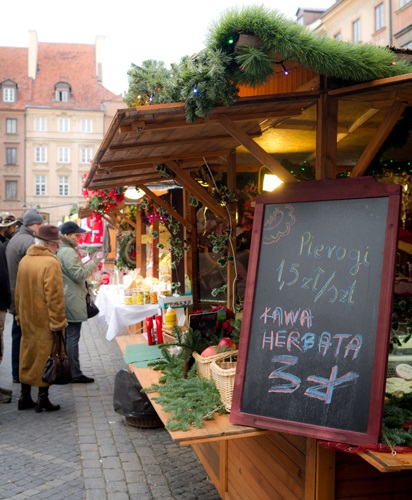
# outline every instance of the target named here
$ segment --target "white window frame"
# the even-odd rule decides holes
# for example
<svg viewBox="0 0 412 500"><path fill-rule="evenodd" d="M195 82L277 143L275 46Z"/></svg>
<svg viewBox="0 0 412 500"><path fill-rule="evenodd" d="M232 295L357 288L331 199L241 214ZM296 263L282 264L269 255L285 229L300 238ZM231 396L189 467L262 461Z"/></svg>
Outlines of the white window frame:
<svg viewBox="0 0 412 500"><path fill-rule="evenodd" d="M5 86L2 90L3 102L10 103L16 102L15 101L15 88Z"/></svg>
<svg viewBox="0 0 412 500"><path fill-rule="evenodd" d="M92 148L90 147L83 147L85 148L81 148L81 163L84 164L89 164L92 159L93 155Z"/></svg>
<svg viewBox="0 0 412 500"><path fill-rule="evenodd" d="M6 180L5 183L5 192L6 200L17 200L18 198L18 181L16 180Z"/></svg>
<svg viewBox="0 0 412 500"><path fill-rule="evenodd" d="M67 176L60 176L59 174L58 179L58 195L61 196L69 196L69 177Z"/></svg>
<svg viewBox="0 0 412 500"><path fill-rule="evenodd" d="M6 118L6 134L16 134L17 132L17 119L15 118Z"/></svg>
<svg viewBox="0 0 412 500"><path fill-rule="evenodd" d="M353 43L357 43L361 42L361 22L360 18L358 18L352 23L353 39Z"/></svg>
<svg viewBox="0 0 412 500"><path fill-rule="evenodd" d="M375 10L375 31L378 31L384 28L384 4L383 2L375 6L374 12Z"/></svg>
<svg viewBox="0 0 412 500"><path fill-rule="evenodd" d="M85 119L81 119L81 132L84 133L91 133L92 131L92 119L88 119L84 118Z"/></svg>
<svg viewBox="0 0 412 500"><path fill-rule="evenodd" d="M61 102L68 102L69 98L69 93L67 90L63 90L57 89L56 92L56 101Z"/></svg>
<svg viewBox="0 0 412 500"><path fill-rule="evenodd" d="M43 132L46 131L47 125L47 121L46 117L36 117L35 120L35 131Z"/></svg>
<svg viewBox="0 0 412 500"><path fill-rule="evenodd" d="M58 120L58 131L61 132L69 132L70 130L70 118L66 117L59 117Z"/></svg>
<svg viewBox="0 0 412 500"><path fill-rule="evenodd" d="M35 162L38 163L46 163L47 161L47 147L45 146L36 146L35 149Z"/></svg>
<svg viewBox="0 0 412 500"><path fill-rule="evenodd" d="M6 165L17 165L17 148L15 147L6 147Z"/></svg>
<svg viewBox="0 0 412 500"><path fill-rule="evenodd" d="M57 159L58 163L70 163L70 147L58 147L58 157Z"/></svg>
<svg viewBox="0 0 412 500"><path fill-rule="evenodd" d="M46 194L46 177L47 176L38 174L39 175L35 175L35 195L38 196L45 196Z"/></svg>

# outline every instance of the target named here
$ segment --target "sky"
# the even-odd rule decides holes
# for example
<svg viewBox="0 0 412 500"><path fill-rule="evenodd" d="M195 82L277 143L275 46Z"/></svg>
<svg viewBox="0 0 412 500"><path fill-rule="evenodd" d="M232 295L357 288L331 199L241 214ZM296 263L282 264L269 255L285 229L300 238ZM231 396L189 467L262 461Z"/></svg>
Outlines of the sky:
<svg viewBox="0 0 412 500"><path fill-rule="evenodd" d="M152 59L164 62L169 69L171 63L177 63L185 55L191 55L203 49L208 30L212 22L218 20L227 8L254 5L263 5L270 9L277 10L291 19L296 20L296 13L299 8L329 8L335 0L289 0L255 1L245 2L241 0L207 0L200 2L185 0L155 0L154 3L135 0L118 0L112 3L96 0L71 0L66 3L59 3L54 0L21 0L17 2L7 2L7 7L3 12L0 30L0 46L17 47L28 47L29 31L37 31L38 42L95 44L96 36L104 35L103 85L114 93L119 94L128 91L127 71L131 68L131 64L141 65L144 60Z"/></svg>

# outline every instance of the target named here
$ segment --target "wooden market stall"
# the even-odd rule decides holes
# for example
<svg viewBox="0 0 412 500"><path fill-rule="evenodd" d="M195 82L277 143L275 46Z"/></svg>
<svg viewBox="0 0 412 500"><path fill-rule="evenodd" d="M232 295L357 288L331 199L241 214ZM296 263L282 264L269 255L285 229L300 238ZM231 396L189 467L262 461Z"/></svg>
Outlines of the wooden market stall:
<svg viewBox="0 0 412 500"><path fill-rule="evenodd" d="M314 160L316 180L333 179L342 171L350 171L352 177L362 176L404 111L412 106L412 74L398 76L356 85L333 85L323 76L294 64L287 77L283 72L275 72L267 86L254 91L243 89L237 103L229 107L218 105L208 117L192 123L186 121L184 102L124 109L118 111L95 157L86 182L88 189L130 186L140 188L157 203L166 203L153 193L156 186L165 182L158 165L165 165L172 176L171 182L182 187L183 198L182 209L176 216L183 226L186 239L193 243L185 256L184 271L191 277L195 303L200 302L197 294L198 274L195 214L188 201L191 194L212 211L218 219L236 224L236 211L234 205L225 210L195 178L196 169L205 164L213 171L226 173L229 190L236 190L236 176L243 172L258 172L263 166L285 182L296 182L296 178L282 164L284 158L295 165ZM290 433L254 429L231 424L227 415L205 425L203 430L170 434L177 443L192 445L223 498L299 498L303 499L360 498L409 498L412 493L412 453L399 454L394 457L389 453L364 452L351 454L323 448L316 439ZM155 375L150 369L133 369L144 386L152 382ZM117 338L123 351L127 343L140 341L134 336ZM411 141L396 155L399 160L409 157ZM235 275L233 263L227 266L227 282L231 283ZM230 305L236 291L229 287L227 300ZM155 403L156 409L163 420L167 417Z"/></svg>

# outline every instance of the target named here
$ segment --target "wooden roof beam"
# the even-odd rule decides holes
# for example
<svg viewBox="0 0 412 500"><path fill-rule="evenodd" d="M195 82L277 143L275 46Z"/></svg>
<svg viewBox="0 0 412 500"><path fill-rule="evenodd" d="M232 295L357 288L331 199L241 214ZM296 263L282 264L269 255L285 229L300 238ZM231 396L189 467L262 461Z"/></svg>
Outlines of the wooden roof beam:
<svg viewBox="0 0 412 500"><path fill-rule="evenodd" d="M214 141L227 140L229 136L225 135L219 135L217 136L206 136L202 138L193 139L189 139L168 141L163 141L158 145L152 142L140 142L133 144L127 144L129 143L121 144L117 144L109 147L110 150L136 149L151 147L151 148L159 146L163 147L167 145L186 144L197 144L210 143L210 141ZM252 134L257 137L261 136L261 132L260 134Z"/></svg>
<svg viewBox="0 0 412 500"><path fill-rule="evenodd" d="M374 136L365 149L355 166L351 172L351 177L355 177L362 176L367 169L370 163L377 153L399 119L407 106L407 104L403 102L395 101L382 121Z"/></svg>
<svg viewBox="0 0 412 500"><path fill-rule="evenodd" d="M185 226L188 231L191 232L192 226L188 221L177 212L167 203L159 197L143 184L139 184L135 186L145 192L147 196L151 198L154 202L156 204L164 209L174 218L184 226Z"/></svg>
<svg viewBox="0 0 412 500"><path fill-rule="evenodd" d="M180 166L176 161L167 161L165 163L169 169L175 173L178 179L178 181L190 194L198 199L202 204L206 206L217 216L228 223L228 214L225 208L218 203L205 189L186 172Z"/></svg>
<svg viewBox="0 0 412 500"><path fill-rule="evenodd" d="M284 182L296 182L296 178L291 174L275 159L270 155L254 141L248 135L248 134L241 129L226 115L221 115L218 120L220 125L231 135L237 140L259 161L276 175Z"/></svg>
<svg viewBox="0 0 412 500"><path fill-rule="evenodd" d="M175 156L166 155L168 156L137 158L128 160L112 161L103 162L98 165L99 170L111 167L121 167L125 166L157 164L165 163L167 161L175 161L194 160L198 159L219 157L226 158L233 148L227 149L212 151L203 151L196 153L178 154Z"/></svg>

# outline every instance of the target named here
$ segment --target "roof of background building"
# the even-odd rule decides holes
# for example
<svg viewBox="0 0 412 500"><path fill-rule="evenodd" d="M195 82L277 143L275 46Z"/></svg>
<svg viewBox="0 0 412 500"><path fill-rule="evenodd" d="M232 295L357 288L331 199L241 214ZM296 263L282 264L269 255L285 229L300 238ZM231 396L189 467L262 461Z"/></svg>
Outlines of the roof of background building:
<svg viewBox="0 0 412 500"><path fill-rule="evenodd" d="M66 44L38 43L37 75L33 82L28 76L28 48L0 47L0 83L6 80L11 80L18 84L18 100L13 104L6 105L8 109L22 109L26 106L31 107L76 108L97 110L101 109L102 102L112 99L117 96L99 83L96 75L95 52L95 46L83 44ZM55 85L59 82L64 82L69 84L71 88L71 94L69 102L55 102Z"/></svg>

